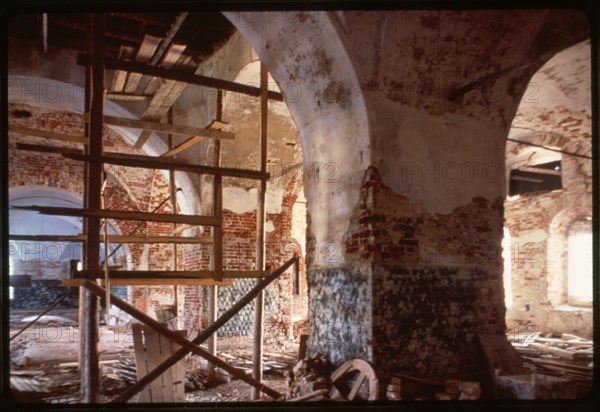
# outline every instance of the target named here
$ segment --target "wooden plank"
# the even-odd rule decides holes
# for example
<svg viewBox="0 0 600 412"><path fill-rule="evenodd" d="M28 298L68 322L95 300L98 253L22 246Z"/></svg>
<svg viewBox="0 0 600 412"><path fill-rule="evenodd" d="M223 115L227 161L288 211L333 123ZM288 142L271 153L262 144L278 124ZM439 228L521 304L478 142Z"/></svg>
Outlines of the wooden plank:
<svg viewBox="0 0 600 412"><path fill-rule="evenodd" d="M189 148L203 140L204 138L203 136L195 135L197 136L192 136L192 137L183 142L161 155L163 157L171 157Z"/></svg>
<svg viewBox="0 0 600 412"><path fill-rule="evenodd" d="M186 44L178 44L175 43L171 44L160 65L162 68L169 69L175 65L180 58L183 52L186 48ZM154 94L154 92L160 85L160 80L153 76L144 89L144 94Z"/></svg>
<svg viewBox="0 0 600 412"><path fill-rule="evenodd" d="M64 157L75 160L105 163L119 165L129 167L136 167L156 169L186 171L186 172L224 176L241 178L246 179L269 179L269 172L264 172L244 169L219 167L191 164L184 160L178 159L115 153L110 152L100 156L90 156L74 154L63 154Z"/></svg>
<svg viewBox="0 0 600 412"><path fill-rule="evenodd" d="M208 87L256 97L260 96L260 88L225 80L199 75L176 69L165 69L144 64L111 58L106 58L105 62L107 69L117 69L129 71L176 81ZM281 92L268 91L268 99L278 101L285 101ZM82 65L89 65L89 56L80 52L77 57L77 64Z"/></svg>
<svg viewBox="0 0 600 412"><path fill-rule="evenodd" d="M131 325L132 329L132 333L134 348L134 354L136 366L136 373L137 379L140 379L148 373L148 367L142 333L142 325L138 323L134 323ZM151 398L150 387L145 387L139 394L139 398L140 402L151 402Z"/></svg>
<svg viewBox="0 0 600 412"><path fill-rule="evenodd" d="M161 41L161 38L153 36L146 34L141 44L136 56L136 60L141 63L146 63L150 61ZM130 93L135 93L139 82L143 73L135 72L129 74L124 90L125 92Z"/></svg>
<svg viewBox="0 0 600 412"><path fill-rule="evenodd" d="M127 76L127 72L121 70L117 70L113 73L112 86L112 90L120 93L123 89L126 81ZM120 59L129 60L133 58L134 52L134 48L129 46L120 46L119 57Z"/></svg>
<svg viewBox="0 0 600 412"><path fill-rule="evenodd" d="M530 343L529 346L530 348L534 349L557 356L563 359L572 360L578 359L578 352L570 351L558 348L536 343Z"/></svg>
<svg viewBox="0 0 600 412"><path fill-rule="evenodd" d="M149 131L165 133L170 133L176 135L183 135L187 136L194 135L201 135L207 138L221 139L226 140L234 140L235 136L233 132L228 132L206 128L202 128L180 125L172 125L168 123L161 123L157 121L131 119L108 115L104 115L103 119L105 124L114 126L146 130ZM84 120L86 119L86 115L84 113Z"/></svg>
<svg viewBox="0 0 600 412"><path fill-rule="evenodd" d="M213 226L220 225L222 220L211 216L187 215L179 215L133 211L114 210L102 209L85 209L62 207L32 206L13 206L13 209L37 211L42 214L51 215L74 216L113 219L150 221L157 222L180 223Z"/></svg>
<svg viewBox="0 0 600 412"><path fill-rule="evenodd" d="M9 125L9 133L13 133L36 137L46 138L52 140L75 143L78 143L88 145L90 140L84 136L79 136L45 130L35 129L21 126L13 125ZM104 141L104 146L109 147L114 146L114 143L107 140ZM225 132L218 132L221 133L227 133Z"/></svg>
<svg viewBox="0 0 600 412"><path fill-rule="evenodd" d="M107 92L104 98L117 101L145 101L150 100L154 97L151 95L138 95L119 92Z"/></svg>
<svg viewBox="0 0 600 412"><path fill-rule="evenodd" d="M207 236L198 238L194 237L160 236L109 235L108 238L111 243L135 243L146 244L150 243L157 244L213 244L213 238ZM21 241L64 242L81 242L85 240L85 235L25 235L9 234L9 240Z"/></svg>
<svg viewBox="0 0 600 412"><path fill-rule="evenodd" d="M143 327L144 340L146 351L147 361L149 370L155 369L161 362L161 335L150 328L146 326ZM154 403L165 402L165 381L167 376L171 373L171 369L168 369L150 384L151 400Z"/></svg>
<svg viewBox="0 0 600 412"><path fill-rule="evenodd" d="M162 392L164 402L175 402L175 394L174 381L173 376L178 365L182 361L178 362L169 369L162 374L162 381L163 385ZM172 352L171 348L171 344L175 343L169 339L169 338L165 336L155 332L158 337L160 348L160 357L158 358L161 362L170 355L180 348L180 346Z"/></svg>
<svg viewBox="0 0 600 412"><path fill-rule="evenodd" d="M233 281L226 279L219 282L209 279L172 278L168 278L164 279L117 279L111 280L111 285L116 286L172 286L176 285L197 286L233 286ZM63 279L61 284L66 287L81 287L88 279Z"/></svg>

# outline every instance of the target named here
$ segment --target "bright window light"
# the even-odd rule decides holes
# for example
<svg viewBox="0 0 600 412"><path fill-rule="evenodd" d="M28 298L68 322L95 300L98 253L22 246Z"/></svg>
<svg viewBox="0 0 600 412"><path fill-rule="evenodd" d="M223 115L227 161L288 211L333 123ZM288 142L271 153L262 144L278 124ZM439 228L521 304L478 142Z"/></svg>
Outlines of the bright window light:
<svg viewBox="0 0 600 412"><path fill-rule="evenodd" d="M577 233L568 237L568 303L575 305L588 305L592 303L593 259L592 233Z"/></svg>
<svg viewBox="0 0 600 412"><path fill-rule="evenodd" d="M509 230L506 228L504 228L504 236L502 242L502 249L503 247L502 255L504 262L504 272L503 277L505 296L505 305L507 308L511 307L513 302L512 289L512 259L511 238Z"/></svg>

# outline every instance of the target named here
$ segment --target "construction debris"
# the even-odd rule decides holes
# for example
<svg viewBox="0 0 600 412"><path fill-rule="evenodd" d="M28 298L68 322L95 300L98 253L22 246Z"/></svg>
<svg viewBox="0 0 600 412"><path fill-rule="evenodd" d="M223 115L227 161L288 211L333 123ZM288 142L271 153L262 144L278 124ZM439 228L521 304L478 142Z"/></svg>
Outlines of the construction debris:
<svg viewBox="0 0 600 412"><path fill-rule="evenodd" d="M387 385L386 390L386 398L389 400L400 400L402 399L401 392L402 388L401 383L401 379L396 377L392 377L390 381L390 384Z"/></svg>
<svg viewBox="0 0 600 412"><path fill-rule="evenodd" d="M593 341L571 334L558 334L548 333L543 335L538 332L525 340L515 339L511 342L523 360L524 366L529 373L527 378L514 378L518 381L529 381L532 374L549 376L575 383L577 396L588 394L592 387L593 373ZM541 396L540 393L539 389L536 396Z"/></svg>
<svg viewBox="0 0 600 412"><path fill-rule="evenodd" d="M297 362L292 369L285 372L287 383L286 399L299 401L300 400L321 400L326 398L331 388L331 383L330 379L332 367L328 360L319 353L313 357L307 356L303 359Z"/></svg>

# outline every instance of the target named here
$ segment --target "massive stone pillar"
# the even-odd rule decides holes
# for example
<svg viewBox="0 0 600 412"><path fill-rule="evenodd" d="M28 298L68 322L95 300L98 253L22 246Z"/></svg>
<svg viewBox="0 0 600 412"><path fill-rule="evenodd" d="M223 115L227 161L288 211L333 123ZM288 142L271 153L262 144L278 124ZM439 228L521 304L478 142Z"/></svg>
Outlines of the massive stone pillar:
<svg viewBox="0 0 600 412"><path fill-rule="evenodd" d="M301 94L288 95L288 106L300 132L304 154L304 181L309 217L308 236L311 352L320 351L336 364L357 357L371 361L383 378L397 369L441 379L473 373L477 365L477 334L488 334L503 339L505 331L501 247L503 218L505 141L510 124L531 75L556 48L565 47L588 32L584 16L567 12L523 12L493 11L443 12L380 12L227 14L229 18L252 44L285 94L298 89Z"/></svg>

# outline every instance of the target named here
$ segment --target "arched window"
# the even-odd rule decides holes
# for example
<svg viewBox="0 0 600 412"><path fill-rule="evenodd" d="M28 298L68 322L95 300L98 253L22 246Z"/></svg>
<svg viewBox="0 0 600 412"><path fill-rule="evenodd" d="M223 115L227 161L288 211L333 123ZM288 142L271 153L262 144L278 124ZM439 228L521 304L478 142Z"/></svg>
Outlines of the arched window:
<svg viewBox="0 0 600 412"><path fill-rule="evenodd" d="M569 229L568 234L568 279L567 283L568 295L568 302L570 305L591 306L592 302L593 270L593 254L592 235L591 218L585 218L574 222Z"/></svg>

